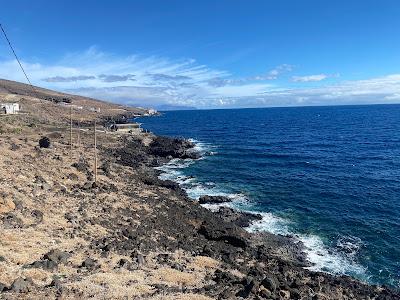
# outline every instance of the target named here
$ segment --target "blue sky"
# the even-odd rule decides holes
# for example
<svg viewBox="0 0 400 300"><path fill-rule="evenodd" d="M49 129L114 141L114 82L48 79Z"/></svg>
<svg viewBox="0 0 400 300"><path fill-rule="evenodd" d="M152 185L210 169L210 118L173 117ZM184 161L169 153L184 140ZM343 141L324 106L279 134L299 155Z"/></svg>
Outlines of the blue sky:
<svg viewBox="0 0 400 300"><path fill-rule="evenodd" d="M370 103L400 103L400 1L375 1L364 0L330 1L293 0L259 1L78 1L3 1L0 19L34 84L54 89L133 105L152 106L172 105L205 108L349 104ZM20 81L24 79L3 38L0 42L0 77Z"/></svg>

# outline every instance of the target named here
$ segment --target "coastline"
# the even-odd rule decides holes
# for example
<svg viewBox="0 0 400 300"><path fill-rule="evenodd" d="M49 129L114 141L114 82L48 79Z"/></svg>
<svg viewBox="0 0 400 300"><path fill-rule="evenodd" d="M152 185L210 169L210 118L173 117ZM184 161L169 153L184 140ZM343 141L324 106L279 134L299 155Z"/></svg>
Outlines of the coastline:
<svg viewBox="0 0 400 300"><path fill-rule="evenodd" d="M176 182L159 179L160 171L155 169L175 159L199 159L199 155L192 150L195 146L191 141L156 136L151 133L122 134L98 131L98 182L94 184L93 133L89 127L80 132L80 144L70 147L68 129L58 118L44 124L42 118L19 118L0 135L1 196L0 209L0 293L1 299L192 299L198 300L229 299L400 299L400 292L383 286L369 285L347 276L337 276L308 270L301 244L290 238L263 232L251 233L244 229L255 217L228 208L214 212L193 201ZM50 148L40 147L38 141L45 136L50 140ZM208 198L203 201L222 201L224 199ZM68 117L68 108L64 112Z"/></svg>
<svg viewBox="0 0 400 300"><path fill-rule="evenodd" d="M350 288L354 289L350 294L349 299L368 297L365 293L362 297L359 289L362 287L374 288L383 292L386 288L367 284L344 275L332 275L328 273L308 270L312 265L307 259L304 246L302 242L295 238L278 234L273 234L266 232L248 231L255 222L261 221L262 216L256 213L243 211L223 205L215 206L211 209L206 205L216 205L214 204L204 204L200 206L211 212L211 215L207 213L206 222L211 222L214 228L211 230L223 231L224 235L228 232L224 226L228 225L230 230L233 225L232 235L223 236L224 244L229 243L235 247L239 247L244 244L243 249L254 246L257 248L257 252L263 252L262 254L257 253L258 257L268 257L268 260L278 260L273 263L282 264L294 269L291 270L291 276L304 278L305 274L315 278L317 276L318 285L325 281L329 288L328 297L331 299L342 299L346 298L346 293L340 294L331 293L331 288L335 286L346 289ZM250 298L260 296L254 287L260 287L260 282L255 282L255 278L262 282L262 272L253 271L253 266L246 272L252 274L251 279L246 281L246 284L239 284L240 288L236 288L235 292L231 291L219 296L219 299ZM151 165L151 167L159 171L151 174L159 179L162 178L163 171L159 172L169 163L179 160L185 162L195 163L196 159L202 159L202 157L188 157L179 155L168 155L160 164L160 160L156 165ZM191 205L194 210L199 209L198 203L188 196L185 190L178 185L172 183L176 182L164 178L159 181L160 186L170 188ZM299 299L303 296L296 289L290 288L290 283L287 282L283 285L289 289L280 291L275 295L276 299ZM215 241L213 234L209 234L205 228L201 227L198 231L200 234L205 236L207 240ZM278 268L277 273L271 275L277 283L280 280L278 278L283 268ZM236 267L240 267L233 262L238 258L234 259L223 257L225 263L234 263ZM195 144L189 145L189 149L193 149L196 145L192 139L187 142ZM211 257L215 258L222 254L213 252ZM267 297L275 298L273 294L266 291ZM292 282L293 286L298 287L300 286ZM226 203L233 202L230 198ZM249 216L257 216L260 218L253 218ZM203 251L202 254L212 254ZM218 197L218 195L211 195L211 197ZM245 236L244 241L240 240ZM375 296L373 293L368 296ZM220 252L224 253L223 248ZM253 248L251 253L254 255ZM396 298L395 293L392 297ZM221 221L225 223L222 226ZM239 241L236 237L240 237Z"/></svg>
<svg viewBox="0 0 400 300"><path fill-rule="evenodd" d="M209 183L204 184L195 177L187 174L184 170L189 168L195 164L197 160L187 159L174 159L169 162L155 169L162 171L159 178L177 182L187 193L190 199L198 201L200 198L206 196L227 198L225 202L217 203L200 203L204 207L222 215L227 212L221 211L222 208L233 210L244 215L249 214L257 217L246 223L246 226L241 226L251 233L266 232L272 234L287 237L291 242L296 244L301 245L302 260L307 261L309 270L318 271L340 276L341 275L347 275L353 277L359 276L358 280L371 284L375 284L362 280L369 277L366 273L366 268L335 252L327 247L319 236L313 235L298 234L289 228L290 221L279 217L269 212L260 211L252 204L250 199L244 194L231 193L220 189L218 183L214 183L211 187ZM207 159L208 156L214 155L215 147L193 139L188 139L195 144L195 149L203 156L199 159Z"/></svg>

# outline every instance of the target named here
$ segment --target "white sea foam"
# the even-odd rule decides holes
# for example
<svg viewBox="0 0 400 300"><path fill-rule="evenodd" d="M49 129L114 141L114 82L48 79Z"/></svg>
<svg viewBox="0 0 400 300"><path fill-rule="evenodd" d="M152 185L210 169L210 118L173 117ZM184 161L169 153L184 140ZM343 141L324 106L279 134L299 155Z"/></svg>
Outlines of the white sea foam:
<svg viewBox="0 0 400 300"><path fill-rule="evenodd" d="M260 213L264 217L260 220L256 221L246 229L251 232L264 231L287 236L291 236L303 243L307 260L313 265L307 268L314 271L321 271L333 274L343 274L356 275L360 278L365 278L366 269L353 261L356 252L352 252L352 256L345 253L339 252L335 249L328 248L323 242L321 238L315 235L308 235L296 234L290 230L290 221L287 220L274 215L270 213ZM354 250L359 246L352 244L350 246L351 241L347 241L347 246Z"/></svg>
<svg viewBox="0 0 400 300"><path fill-rule="evenodd" d="M318 271L323 271L334 274L342 274L355 275L361 278L366 278L366 268L358 264L354 261L352 256L348 256L344 253L333 250L326 247L320 237L313 235L300 235L299 239L303 242L305 249L304 249L308 259L313 265L307 269Z"/></svg>
<svg viewBox="0 0 400 300"><path fill-rule="evenodd" d="M355 275L361 278L366 278L366 269L353 261L361 243L360 239L354 238L347 238L339 239L337 245L336 249L331 249L325 245L321 238L315 235L307 235L297 234L290 229L290 221L268 212L257 212L251 209L252 205L248 198L242 194L228 194L213 183L200 183L194 178L183 174L182 170L193 164L196 160L188 159L173 159L168 163L160 167L155 168L163 172L158 178L166 180L172 180L180 184L183 189L185 189L189 197L198 200L202 195L219 196L225 196L231 198L232 202L217 204L206 204L201 205L213 211L218 211L221 206L225 206L258 213L262 215L262 219L254 222L246 229L250 232L265 231L270 233L291 236L300 241L304 244L304 250L307 260L313 265L307 268L316 271L321 271L333 274L342 274ZM190 140L195 143L194 151L204 154L210 155L212 146L195 140Z"/></svg>
<svg viewBox="0 0 400 300"><path fill-rule="evenodd" d="M290 235L291 233L288 226L290 223L288 220L278 217L268 212L261 212L260 214L262 215L262 219L254 222L246 229L250 232L255 232L264 231L269 232L275 234L286 235Z"/></svg>
<svg viewBox="0 0 400 300"><path fill-rule="evenodd" d="M210 150L216 147L210 144L206 143L193 139L189 139L190 142L194 143L195 147L194 145L193 151L195 151L202 154L206 153L210 153L212 151Z"/></svg>

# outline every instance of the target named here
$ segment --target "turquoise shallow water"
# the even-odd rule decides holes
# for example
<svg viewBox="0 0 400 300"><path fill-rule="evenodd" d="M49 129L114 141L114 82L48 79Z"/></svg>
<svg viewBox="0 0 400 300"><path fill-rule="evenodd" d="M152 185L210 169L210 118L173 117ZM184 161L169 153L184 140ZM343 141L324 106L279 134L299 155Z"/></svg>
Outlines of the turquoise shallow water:
<svg viewBox="0 0 400 300"><path fill-rule="evenodd" d="M266 230L274 233L289 234L304 242L308 259L314 263L313 269L340 274L349 274L365 281L400 287L400 105L371 106L313 107L165 112L161 117L139 119L143 127L158 134L191 138L197 142L197 148L205 154L204 159L196 161L174 161L162 168L166 172L162 177L176 180L186 189L191 197L196 198L203 194L226 194L234 199L233 205L242 209L263 212L263 220L252 225L249 230Z"/></svg>

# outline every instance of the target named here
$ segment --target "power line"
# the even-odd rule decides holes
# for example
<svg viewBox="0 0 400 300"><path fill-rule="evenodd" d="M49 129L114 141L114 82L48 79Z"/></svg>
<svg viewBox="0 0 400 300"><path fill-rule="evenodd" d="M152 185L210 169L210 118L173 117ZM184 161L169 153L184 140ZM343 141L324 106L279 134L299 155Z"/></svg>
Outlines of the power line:
<svg viewBox="0 0 400 300"><path fill-rule="evenodd" d="M0 22L0 27L4 35L4 36L8 43L19 65L27 80L29 84L35 93L35 89L32 84L27 75L27 74L24 69L13 47L3 27L1 23Z"/></svg>

